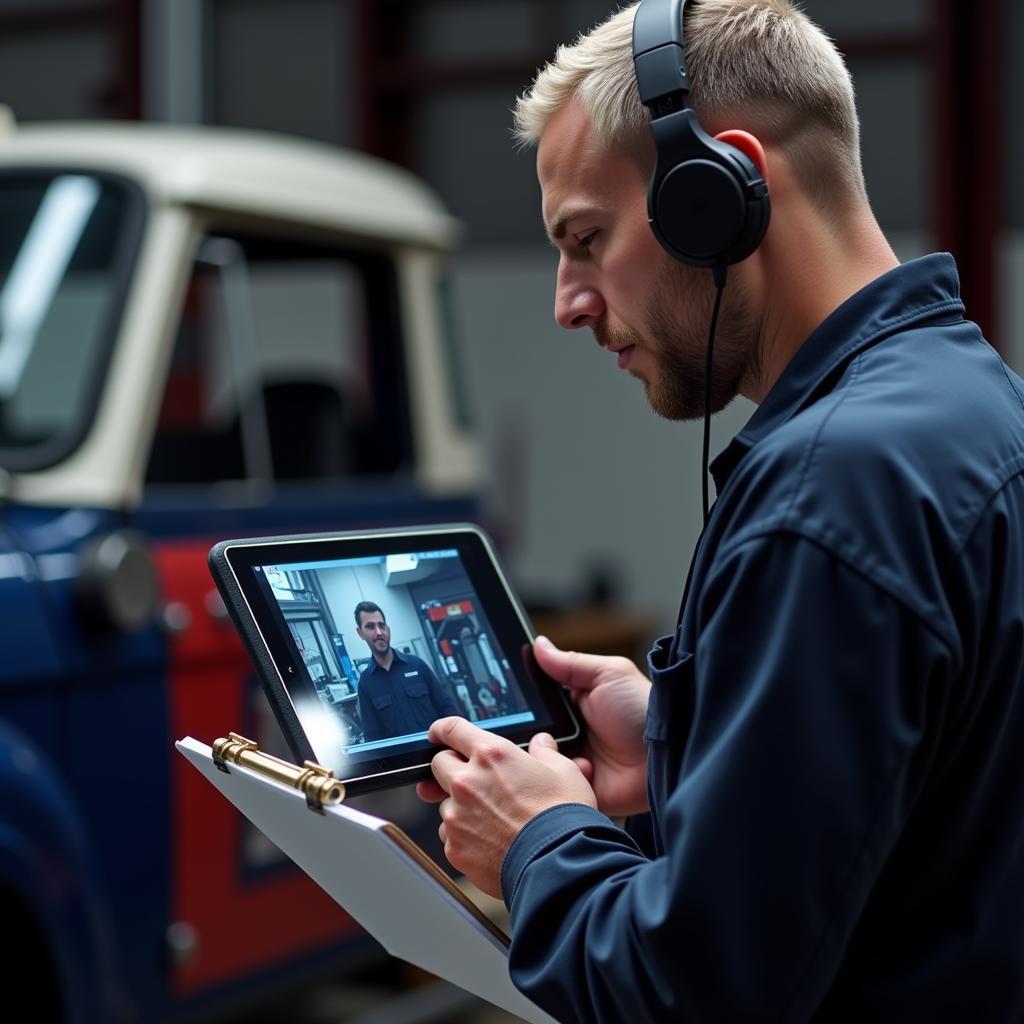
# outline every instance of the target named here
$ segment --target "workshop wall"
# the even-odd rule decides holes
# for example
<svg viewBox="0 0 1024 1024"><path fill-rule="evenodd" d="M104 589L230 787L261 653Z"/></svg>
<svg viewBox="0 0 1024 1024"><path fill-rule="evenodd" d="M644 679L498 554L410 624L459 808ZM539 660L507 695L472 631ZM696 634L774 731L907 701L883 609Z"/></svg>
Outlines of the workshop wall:
<svg viewBox="0 0 1024 1024"><path fill-rule="evenodd" d="M619 373L587 332L566 335L551 323L555 256L543 239L532 153L512 149L510 108L540 59L617 6L604 0L428 0L390 7L405 11L392 27L407 49L395 67L415 84L405 88L373 108L368 88L365 15L374 5L356 0L142 0L140 85L143 115L283 131L355 147L377 132L410 168L427 179L466 226L465 245L452 270L461 354L490 479L490 510L517 582L529 598L547 602L581 601L590 575L602 572L619 585L618 601L662 624L671 622L700 519L700 426L666 423L649 413L639 383ZM936 155L948 120L943 105L965 79L951 83L930 49L943 11L965 6L950 0L806 0L803 5L848 52L861 109L865 166L873 206L901 256L913 257L936 245L939 179ZM22 119L105 116L124 108L117 76L118 49L103 28L59 16L62 9L83 6L55 0L36 5L0 0L0 12L47 7L53 28L0 39L0 96ZM1024 68L1014 56L1024 46L1024 6L1016 0L995 0L1006 76L993 117L1005 128L998 201L1004 217L996 258L995 339L1019 369L1024 363L1024 198L1013 183L1024 178ZM740 400L714 423L714 450L723 446L752 410ZM381 128L381 111L401 114L401 140ZM955 197L967 206L993 198L974 193Z"/></svg>

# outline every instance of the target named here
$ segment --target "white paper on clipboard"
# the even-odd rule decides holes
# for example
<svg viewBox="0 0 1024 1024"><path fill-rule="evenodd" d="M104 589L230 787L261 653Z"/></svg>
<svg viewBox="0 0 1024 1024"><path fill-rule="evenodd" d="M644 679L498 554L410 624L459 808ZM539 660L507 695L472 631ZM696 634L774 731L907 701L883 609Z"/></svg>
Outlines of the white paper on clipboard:
<svg viewBox="0 0 1024 1024"><path fill-rule="evenodd" d="M228 772L216 768L211 747L188 736L175 744L178 750L260 830L315 881L391 954L442 978L534 1024L557 1024L553 1019L514 988L508 973L507 938L459 891L435 864L392 823L341 805L325 807L322 814L311 811L302 793L240 765L230 763Z"/></svg>

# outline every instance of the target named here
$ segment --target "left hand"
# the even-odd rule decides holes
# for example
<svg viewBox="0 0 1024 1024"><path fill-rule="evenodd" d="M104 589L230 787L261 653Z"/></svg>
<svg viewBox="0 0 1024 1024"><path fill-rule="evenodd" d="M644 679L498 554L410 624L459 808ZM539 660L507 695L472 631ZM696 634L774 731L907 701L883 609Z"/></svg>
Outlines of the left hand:
<svg viewBox="0 0 1024 1024"><path fill-rule="evenodd" d="M448 861L480 889L492 896L501 899L501 864L509 846L527 822L543 810L566 802L598 806L593 790L576 764L559 753L554 739L546 733L534 736L526 752L507 740L475 726L463 718L450 717L436 720L429 729L430 741L448 747L433 757L432 770L436 781L419 782L416 790L422 799L438 803L442 821L439 832Z"/></svg>

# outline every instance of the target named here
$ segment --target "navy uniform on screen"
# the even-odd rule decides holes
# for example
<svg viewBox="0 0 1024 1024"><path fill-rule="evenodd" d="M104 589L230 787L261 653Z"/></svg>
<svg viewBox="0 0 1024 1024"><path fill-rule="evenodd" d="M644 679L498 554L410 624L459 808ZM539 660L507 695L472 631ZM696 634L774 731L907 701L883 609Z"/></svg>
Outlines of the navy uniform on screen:
<svg viewBox="0 0 1024 1024"><path fill-rule="evenodd" d="M391 646L390 628L380 607L372 602L363 601L354 608L357 630L372 651L373 661L360 677L358 684L358 701L365 742L426 731L436 718L459 714L456 706L433 672L423 660L413 655L396 651Z"/></svg>

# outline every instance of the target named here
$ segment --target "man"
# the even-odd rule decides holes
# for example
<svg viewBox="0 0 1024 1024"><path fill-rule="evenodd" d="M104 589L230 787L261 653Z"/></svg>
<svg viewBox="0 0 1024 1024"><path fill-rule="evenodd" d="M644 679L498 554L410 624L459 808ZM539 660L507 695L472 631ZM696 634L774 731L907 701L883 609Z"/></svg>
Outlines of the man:
<svg viewBox="0 0 1024 1024"><path fill-rule="evenodd" d="M363 601L356 605L354 612L358 632L372 651L373 662L361 675L357 686L359 710L365 741L376 740L423 732L438 718L457 714L456 706L426 663L416 656L397 652L390 645L390 631L381 608L373 602Z"/></svg>
<svg viewBox="0 0 1024 1024"><path fill-rule="evenodd" d="M649 658L652 686L627 661L563 652L538 639L538 662L572 691L590 730L587 757L570 762L542 735L525 752L456 718L434 723L429 735L444 746L419 794L438 802L448 860L511 907L511 976L523 991L560 1021L1007 1021L1024 1019L1024 388L964 317L952 258L936 254L900 267L872 215L863 187L851 84L841 59L823 34L785 0L702 0L686 7L685 36L694 107L706 131L742 149L763 173L773 201L770 227L755 253L729 270L714 353L713 409L743 393L760 407L712 466L718 498L694 556L678 630L657 643ZM520 137L535 142L545 224L559 254L555 316L566 329L587 328L643 386L654 411L676 420L701 414L706 333L714 294L711 273L673 263L648 230L644 197L653 154L633 76L629 7L557 55L516 108ZM622 831L611 819L648 810L652 836L642 836L643 817ZM632 506L657 494L654 473L651 493L618 501L626 531Z"/></svg>

